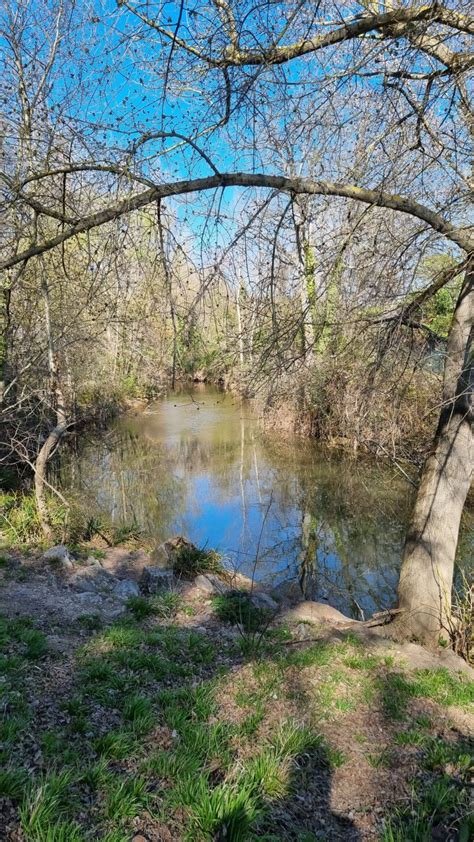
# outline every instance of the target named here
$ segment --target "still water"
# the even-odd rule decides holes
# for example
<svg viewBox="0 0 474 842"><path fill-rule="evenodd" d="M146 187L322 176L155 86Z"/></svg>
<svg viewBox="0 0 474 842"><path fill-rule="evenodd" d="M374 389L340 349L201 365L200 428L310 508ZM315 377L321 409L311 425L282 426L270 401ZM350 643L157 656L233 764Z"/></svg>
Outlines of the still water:
<svg viewBox="0 0 474 842"><path fill-rule="evenodd" d="M274 585L292 581L307 598L325 600L356 617L393 604L404 531L412 500L412 487L393 468L331 457L312 442L261 431L249 405L229 395L205 387L170 395L148 407L145 412L120 417L100 439L83 442L79 453L62 465L62 488L79 498L91 516L103 516L117 525L135 522L157 543L180 533L199 545L218 549L232 568Z"/></svg>

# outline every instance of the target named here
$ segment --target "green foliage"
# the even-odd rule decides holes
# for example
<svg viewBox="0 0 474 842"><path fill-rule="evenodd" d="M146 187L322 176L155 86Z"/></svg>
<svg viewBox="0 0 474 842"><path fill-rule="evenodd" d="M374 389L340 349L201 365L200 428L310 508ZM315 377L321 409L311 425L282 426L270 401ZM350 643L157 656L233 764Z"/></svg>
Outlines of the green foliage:
<svg viewBox="0 0 474 842"><path fill-rule="evenodd" d="M452 706L469 707L474 704L474 682L461 672L456 676L445 668L415 670L413 682L411 683L413 695L430 698L442 705Z"/></svg>
<svg viewBox="0 0 474 842"><path fill-rule="evenodd" d="M138 540L142 534L142 530L138 523L134 522L128 524L124 524L111 530L113 546L115 546L129 542Z"/></svg>
<svg viewBox="0 0 474 842"><path fill-rule="evenodd" d="M162 619L171 619L177 612L180 609L182 601L180 595L175 592L169 591L156 595L150 599L153 609L153 615Z"/></svg>
<svg viewBox="0 0 474 842"><path fill-rule="evenodd" d="M20 492L0 493L0 520L2 524L2 531L7 541L13 545L18 544L24 544L41 539L42 535L41 525L33 494L24 494Z"/></svg>
<svg viewBox="0 0 474 842"><path fill-rule="evenodd" d="M28 618L22 618L11 620L0 617L0 646L6 646L9 642L14 641L20 644L20 654L30 660L36 660L41 658L48 652L47 640L44 634L40 631L32 627L32 621ZM10 667L11 669L15 662L10 660ZM4 667L8 667L8 662L6 662Z"/></svg>
<svg viewBox="0 0 474 842"><path fill-rule="evenodd" d="M448 283L438 291L422 305L422 318L434 333L441 337L447 337L462 279L459 278ZM455 262L451 256L441 254L425 257L420 266L419 271L420 276L424 283L429 284L434 282L444 272L452 267Z"/></svg>
<svg viewBox="0 0 474 842"><path fill-rule="evenodd" d="M152 602L147 598L139 596L132 596L126 601L127 608L137 620L142 620L153 615L154 611Z"/></svg>
<svg viewBox="0 0 474 842"><path fill-rule="evenodd" d="M34 496L34 493L14 492L0 492L0 516L1 530L7 542L13 546L41 542L44 538ZM55 495L48 495L48 507L51 525L55 533L61 535L67 526L69 511L58 499Z"/></svg>
<svg viewBox="0 0 474 842"><path fill-rule="evenodd" d="M0 795L7 797L17 802L22 796L28 780L28 775L25 769L17 767L10 766L0 771Z"/></svg>
<svg viewBox="0 0 474 842"><path fill-rule="evenodd" d="M127 607L137 620L142 620L148 617L155 616L164 619L170 619L176 614L181 605L181 598L179 594L174 592L166 592L148 598L139 596L129 598L127 602Z"/></svg>
<svg viewBox="0 0 474 842"><path fill-rule="evenodd" d="M137 777L131 777L127 778L121 778L111 779L107 781L106 793L105 812L108 819L116 821L128 817L133 817L150 804L152 797L148 789L148 783L145 778Z"/></svg>
<svg viewBox="0 0 474 842"><path fill-rule="evenodd" d="M122 760L132 756L137 752L138 746L138 742L131 732L123 730L111 731L95 740L95 747L98 754L104 758L118 760Z"/></svg>
<svg viewBox="0 0 474 842"><path fill-rule="evenodd" d="M215 551L197 547L191 544L184 544L178 548L176 553L173 567L175 575L180 576L184 578L191 579L200 574L209 573L219 574L223 572L223 568L219 554Z"/></svg>
<svg viewBox="0 0 474 842"><path fill-rule="evenodd" d="M99 614L91 613L93 614L86 614L82 615L77 618L77 623L85 629L89 631L99 631L103 626L103 620Z"/></svg>
<svg viewBox="0 0 474 842"><path fill-rule="evenodd" d="M246 592L234 591L214 596L213 601L214 608L217 616L222 622L241 625L246 632L256 632L265 628L272 616L272 613L266 609L258 607L253 603L250 596Z"/></svg>
<svg viewBox="0 0 474 842"><path fill-rule="evenodd" d="M156 720L150 700L146 697L136 694L126 699L123 709L123 714L125 721L129 723L132 731L138 736L142 736L152 730Z"/></svg>
<svg viewBox="0 0 474 842"><path fill-rule="evenodd" d="M33 781L26 791L20 810L21 825L26 838L35 842L78 842L83 839L79 827L73 823L67 821L67 814L75 805L73 786L75 782L73 774L70 769L59 772L53 772Z"/></svg>
<svg viewBox="0 0 474 842"><path fill-rule="evenodd" d="M289 665L300 667L323 666L329 664L334 657L335 653L335 649L334 645L323 641L318 641L296 651L290 651L285 658L285 662Z"/></svg>
<svg viewBox="0 0 474 842"><path fill-rule="evenodd" d="M258 792L252 783L238 783L233 786L222 785L210 790L205 778L199 778L192 794L193 806L190 829L188 840L196 839L196 833L205 839L227 838L233 842L244 842L248 839L248 835L251 827L261 813L262 807Z"/></svg>

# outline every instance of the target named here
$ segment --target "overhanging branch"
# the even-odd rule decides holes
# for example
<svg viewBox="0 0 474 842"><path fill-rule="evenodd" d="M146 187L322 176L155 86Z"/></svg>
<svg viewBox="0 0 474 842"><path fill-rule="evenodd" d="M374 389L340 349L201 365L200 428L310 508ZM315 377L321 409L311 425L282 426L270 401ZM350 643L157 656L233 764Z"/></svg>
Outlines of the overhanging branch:
<svg viewBox="0 0 474 842"><path fill-rule="evenodd" d="M122 200L102 210L84 217L52 238L32 245L23 251L0 261L0 270L5 270L46 252L65 242L76 235L93 229L158 200L172 196L201 192L213 189L233 186L242 187L267 188L291 194L323 195L347 198L370 205L387 208L415 217L453 242L468 254L474 252L474 239L464 230L453 225L438 213L410 198L387 192L381 189L366 188L355 185L312 180L306 178L236 172L232 173L217 174L197 179L191 179L161 184Z"/></svg>

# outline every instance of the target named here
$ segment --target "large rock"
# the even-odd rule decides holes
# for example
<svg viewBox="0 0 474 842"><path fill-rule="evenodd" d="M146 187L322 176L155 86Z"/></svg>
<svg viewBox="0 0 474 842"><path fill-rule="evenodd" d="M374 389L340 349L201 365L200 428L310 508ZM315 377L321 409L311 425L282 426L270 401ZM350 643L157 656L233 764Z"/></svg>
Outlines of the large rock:
<svg viewBox="0 0 474 842"><path fill-rule="evenodd" d="M228 593L232 588L222 580L218 575L208 573L210 574L199 574L194 580L194 585L200 590L211 595Z"/></svg>
<svg viewBox="0 0 474 842"><path fill-rule="evenodd" d="M139 596L140 592L139 586L135 581L128 579L124 579L117 582L113 589L114 596L122 600L128 600L129 598Z"/></svg>
<svg viewBox="0 0 474 842"><path fill-rule="evenodd" d="M47 550L43 555L43 560L49 562L57 563L68 569L72 569L74 565L69 553L67 546L63 545L56 545Z"/></svg>
<svg viewBox="0 0 474 842"><path fill-rule="evenodd" d="M279 607L278 603L268 594L260 591L252 592L249 598L254 606L259 609L263 609L272 613L276 613L278 611Z"/></svg>
<svg viewBox="0 0 474 842"><path fill-rule="evenodd" d="M284 613L285 619L292 621L318 623L323 622L331 624L353 624L359 622L344 615L335 608L323 603L309 601L305 601Z"/></svg>
<svg viewBox="0 0 474 842"><path fill-rule="evenodd" d="M288 579L275 586L271 591L271 596L281 604L289 606L293 606L301 602L303 596L300 585L297 579Z"/></svg>
<svg viewBox="0 0 474 842"><path fill-rule="evenodd" d="M172 570L166 569L159 567L145 567L142 572L142 575L140 581L140 587L145 593L154 594L158 593L164 590L172 590L175 584L175 578Z"/></svg>
<svg viewBox="0 0 474 842"><path fill-rule="evenodd" d="M95 593L109 593L113 591L117 581L113 575L101 567L91 566L78 568L70 581L71 586L76 590L83 592L87 591Z"/></svg>

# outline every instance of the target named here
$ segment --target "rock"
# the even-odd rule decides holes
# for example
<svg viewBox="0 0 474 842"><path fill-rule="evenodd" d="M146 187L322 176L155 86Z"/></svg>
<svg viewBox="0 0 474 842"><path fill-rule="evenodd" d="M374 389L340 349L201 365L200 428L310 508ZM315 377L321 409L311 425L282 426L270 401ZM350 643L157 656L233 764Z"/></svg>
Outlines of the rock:
<svg viewBox="0 0 474 842"><path fill-rule="evenodd" d="M115 596L121 599L127 600L131 597L139 596L140 592L139 586L135 581L128 579L118 581L113 590Z"/></svg>
<svg viewBox="0 0 474 842"><path fill-rule="evenodd" d="M71 585L75 590L107 593L113 591L117 581L114 576L100 566L90 566L77 569L71 581Z"/></svg>
<svg viewBox="0 0 474 842"><path fill-rule="evenodd" d="M140 583L141 590L147 593L154 594L164 590L172 590L175 582L173 571L168 569L164 569L159 567L145 567L142 572Z"/></svg>
<svg viewBox="0 0 474 842"><path fill-rule="evenodd" d="M301 588L297 579L290 579L282 582L275 586L270 592L272 597L281 604L285 604L291 606L298 604L302 598L302 593Z"/></svg>
<svg viewBox="0 0 474 842"><path fill-rule="evenodd" d="M277 602L269 595L266 593L258 591L259 592L253 592L250 597L252 603L255 607L259 609L263 609L272 613L276 613L279 607Z"/></svg>
<svg viewBox="0 0 474 842"><path fill-rule="evenodd" d="M154 565L160 568L169 568L172 560L171 555L166 543L162 543L153 550L151 554L151 559Z"/></svg>
<svg viewBox="0 0 474 842"><path fill-rule="evenodd" d="M209 594L221 594L229 592L231 588L215 574L199 574L194 580L194 586L200 590Z"/></svg>
<svg viewBox="0 0 474 842"><path fill-rule="evenodd" d="M295 627L294 632L294 636L299 640L306 640L310 639L313 633L311 629L311 625L307 623L301 622Z"/></svg>
<svg viewBox="0 0 474 842"><path fill-rule="evenodd" d="M63 568L72 569L74 565L69 553L67 546L63 545L56 545L47 550L43 555L43 560L46 561L59 563Z"/></svg>
<svg viewBox="0 0 474 842"><path fill-rule="evenodd" d="M93 606L100 606L102 603L102 598L100 595L87 591L76 593L75 597L75 601L79 602L83 608L84 605L88 607Z"/></svg>
<svg viewBox="0 0 474 842"><path fill-rule="evenodd" d="M92 556L89 556L86 560L85 564L88 566L102 568L102 564L100 560Z"/></svg>
<svg viewBox="0 0 474 842"><path fill-rule="evenodd" d="M285 619L302 622L303 621L315 623L320 622L343 624L353 624L359 622L343 615L341 612L327 604L309 601L305 601L296 606L285 613Z"/></svg>
<svg viewBox="0 0 474 842"><path fill-rule="evenodd" d="M173 538L166 541L163 546L165 547L168 552L172 554L184 547L195 548L195 545L183 536L178 535Z"/></svg>

